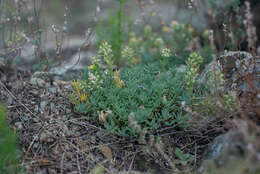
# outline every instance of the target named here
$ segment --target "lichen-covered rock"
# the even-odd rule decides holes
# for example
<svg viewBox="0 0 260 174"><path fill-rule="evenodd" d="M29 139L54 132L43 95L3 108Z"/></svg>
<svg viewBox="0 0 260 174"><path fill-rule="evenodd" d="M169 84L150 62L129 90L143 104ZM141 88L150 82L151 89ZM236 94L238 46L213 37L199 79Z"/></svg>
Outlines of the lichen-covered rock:
<svg viewBox="0 0 260 174"><path fill-rule="evenodd" d="M247 78L252 78L252 83L253 81L254 86L260 88L260 58L252 56L250 53L237 51L231 51L226 53L219 57L217 61L212 61L205 69L202 73L201 76L201 81L204 83L209 84L213 84L210 80L210 75L215 71L220 71L223 73L225 82L225 89L229 89L243 91L248 91L250 90L249 85L247 81Z"/></svg>
<svg viewBox="0 0 260 174"><path fill-rule="evenodd" d="M255 57L250 54L251 53L236 51L230 51L221 56L220 57L218 61L220 65L220 67L225 77L228 87L232 88L233 89L238 89L242 91L248 91L249 89L249 85L247 82L247 78L251 76L255 79L253 79L254 84L256 87L260 87L260 61L259 57Z"/></svg>

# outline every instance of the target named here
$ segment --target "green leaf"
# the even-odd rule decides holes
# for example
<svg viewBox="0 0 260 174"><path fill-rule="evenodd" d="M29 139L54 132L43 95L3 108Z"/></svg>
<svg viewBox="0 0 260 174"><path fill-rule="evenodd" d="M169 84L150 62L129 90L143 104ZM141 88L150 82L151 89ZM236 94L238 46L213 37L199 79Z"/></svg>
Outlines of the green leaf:
<svg viewBox="0 0 260 174"><path fill-rule="evenodd" d="M181 159L182 155L183 155L181 150L178 148L176 148L175 151L175 155L179 158Z"/></svg>

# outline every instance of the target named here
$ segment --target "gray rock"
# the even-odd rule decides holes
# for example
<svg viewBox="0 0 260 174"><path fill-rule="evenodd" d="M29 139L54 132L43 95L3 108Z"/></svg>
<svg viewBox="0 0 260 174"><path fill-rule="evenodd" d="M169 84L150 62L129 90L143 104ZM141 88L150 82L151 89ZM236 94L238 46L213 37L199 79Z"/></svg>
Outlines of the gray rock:
<svg viewBox="0 0 260 174"><path fill-rule="evenodd" d="M37 105L35 105L34 112L38 113L39 111L39 106Z"/></svg>
<svg viewBox="0 0 260 174"><path fill-rule="evenodd" d="M204 83L209 84L213 84L213 83L210 79L210 77L211 73L215 71L214 70L222 72L224 76L225 82L225 89L230 89L234 90L238 89L241 91L246 91L250 90L246 78L247 75L256 75L256 77L253 82L256 87L260 88L260 58L258 57L253 57L250 53L237 51L231 51L226 53L221 56L220 57L218 61L212 61L204 70L201 75L201 82ZM224 88L218 87L222 89Z"/></svg>
<svg viewBox="0 0 260 174"><path fill-rule="evenodd" d="M23 120L25 121L29 121L29 116L28 115L24 115Z"/></svg>
<svg viewBox="0 0 260 174"><path fill-rule="evenodd" d="M48 88L51 93L55 95L57 92L56 88L55 87L51 87L49 88Z"/></svg>
<svg viewBox="0 0 260 174"><path fill-rule="evenodd" d="M23 45L21 49L21 51L20 58L24 61L31 62L35 60L35 52L34 54L35 50L35 45L31 43L26 43L28 44Z"/></svg>
<svg viewBox="0 0 260 174"><path fill-rule="evenodd" d="M197 170L201 173L210 174L230 173L231 174L258 173L254 171L260 171L260 161L258 156L260 156L259 150L260 146L259 142L258 137L251 133L247 129L242 127L246 125L240 125L240 127L232 130L226 133L215 138L213 142L209 145L202 158L202 162L200 168Z"/></svg>
<svg viewBox="0 0 260 174"><path fill-rule="evenodd" d="M22 122L16 122L15 125L19 131L20 130L24 127L23 126Z"/></svg>
<svg viewBox="0 0 260 174"><path fill-rule="evenodd" d="M55 105L52 101L50 104L50 108L52 111L55 107Z"/></svg>
<svg viewBox="0 0 260 174"><path fill-rule="evenodd" d="M241 143L234 141L235 132L231 131L227 133L219 136L214 139L214 140L209 146L207 150L204 155L204 160L217 160L215 161L219 164L217 165L223 165L224 163L224 157L223 153L228 151L232 149L233 150L236 148L234 147L241 145Z"/></svg>
<svg viewBox="0 0 260 174"><path fill-rule="evenodd" d="M37 85L41 87L44 87L46 83L45 82L45 81L39 78L33 78L33 76L30 80L30 83L33 85Z"/></svg>
<svg viewBox="0 0 260 174"><path fill-rule="evenodd" d="M260 87L260 58L258 57L253 57L250 53L237 51L233 51L223 54L225 55L220 56L219 61L220 67L226 79L228 87L232 88L233 89L238 89L242 91L247 91L249 90L249 86L247 82L246 81L246 76L249 75L256 75L256 79L254 81L255 86Z"/></svg>
<svg viewBox="0 0 260 174"><path fill-rule="evenodd" d="M245 147L245 146L242 142L238 141L235 137L238 135L233 131L231 131L227 133L219 136L211 143L205 152L202 159L202 163L199 169L198 170L199 172L206 173L206 171L217 168L224 168L225 165L229 163L229 161L233 159L233 156L242 156L241 152L238 150L246 148Z"/></svg>
<svg viewBox="0 0 260 174"><path fill-rule="evenodd" d="M47 101L41 101L40 104L41 111L44 112L45 110L45 106L47 105Z"/></svg>

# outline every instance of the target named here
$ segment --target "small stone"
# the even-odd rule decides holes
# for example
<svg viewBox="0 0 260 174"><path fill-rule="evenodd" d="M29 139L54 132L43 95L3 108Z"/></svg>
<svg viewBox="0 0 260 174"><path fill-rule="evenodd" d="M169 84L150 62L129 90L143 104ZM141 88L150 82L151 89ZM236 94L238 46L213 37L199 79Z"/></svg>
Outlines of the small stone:
<svg viewBox="0 0 260 174"><path fill-rule="evenodd" d="M39 78L35 78L33 76L30 80L30 83L33 85L37 85L41 87L44 87L45 85L45 81Z"/></svg>
<svg viewBox="0 0 260 174"><path fill-rule="evenodd" d="M49 90L52 94L56 94L57 92L56 88L54 87L50 87Z"/></svg>
<svg viewBox="0 0 260 174"><path fill-rule="evenodd" d="M15 125L19 131L20 130L23 128L22 122L16 122Z"/></svg>
<svg viewBox="0 0 260 174"><path fill-rule="evenodd" d="M33 144L33 148L35 149L38 148L39 144L38 142L37 142Z"/></svg>
<svg viewBox="0 0 260 174"><path fill-rule="evenodd" d="M29 120L29 116L27 115L26 115L23 117L24 121L28 121Z"/></svg>
<svg viewBox="0 0 260 174"><path fill-rule="evenodd" d="M34 112L37 112L38 114L39 110L39 106L37 105L35 105Z"/></svg>
<svg viewBox="0 0 260 174"><path fill-rule="evenodd" d="M66 109L66 113L71 113L71 109L67 108Z"/></svg>
<svg viewBox="0 0 260 174"><path fill-rule="evenodd" d="M40 107L43 112L45 109L45 107L47 103L46 101L42 101L40 104Z"/></svg>
<svg viewBox="0 0 260 174"><path fill-rule="evenodd" d="M41 132L40 139L40 140L46 142L50 143L54 141L54 137L53 139L50 135L43 132L42 134Z"/></svg>
<svg viewBox="0 0 260 174"><path fill-rule="evenodd" d="M40 140L42 141L47 138L47 134L45 133L41 133L40 136Z"/></svg>
<svg viewBox="0 0 260 174"><path fill-rule="evenodd" d="M68 138L69 137L72 135L72 132L68 129L65 130L65 134Z"/></svg>
<svg viewBox="0 0 260 174"><path fill-rule="evenodd" d="M55 106L55 105L52 101L50 104L50 109L53 110Z"/></svg>

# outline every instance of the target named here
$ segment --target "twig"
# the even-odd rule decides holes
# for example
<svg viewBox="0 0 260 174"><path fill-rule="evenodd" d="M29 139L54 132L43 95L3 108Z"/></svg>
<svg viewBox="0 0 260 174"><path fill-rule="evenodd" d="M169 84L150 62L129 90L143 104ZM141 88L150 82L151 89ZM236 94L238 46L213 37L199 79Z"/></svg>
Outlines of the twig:
<svg viewBox="0 0 260 174"><path fill-rule="evenodd" d="M60 165L61 173L62 174L63 174L63 169L64 161L64 157L65 153L63 153L62 156Z"/></svg>
<svg viewBox="0 0 260 174"><path fill-rule="evenodd" d="M174 163L167 154L163 152L162 148L161 148L159 143L156 143L155 146L156 150L162 155L164 159L168 161L173 171L173 174L179 174L179 171L176 167Z"/></svg>
<svg viewBox="0 0 260 174"><path fill-rule="evenodd" d="M133 159L132 159L127 173L129 174L129 172L131 172L133 164L136 154L134 154Z"/></svg>
<svg viewBox="0 0 260 174"><path fill-rule="evenodd" d="M77 155L77 165L79 172L79 174L81 174L81 167L80 166L78 154Z"/></svg>
<svg viewBox="0 0 260 174"><path fill-rule="evenodd" d="M195 167L197 163L197 143L195 143L195 150L194 159L195 157L194 162Z"/></svg>
<svg viewBox="0 0 260 174"><path fill-rule="evenodd" d="M42 126L37 135L35 136L34 137L34 138L30 144L26 152L25 153L22 164L23 166L24 162L24 161L27 157L28 153L30 150L32 146L36 140L38 138L44 127Z"/></svg>

